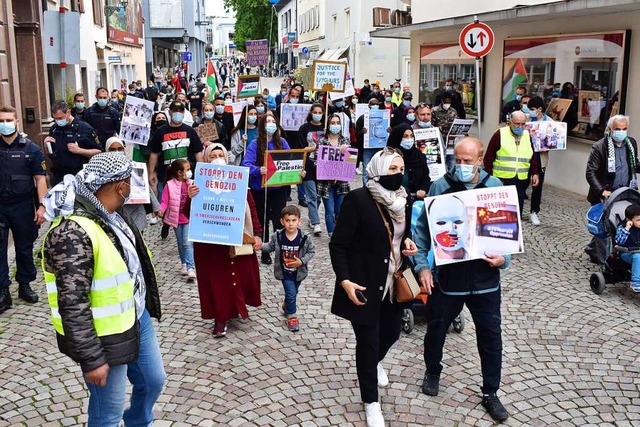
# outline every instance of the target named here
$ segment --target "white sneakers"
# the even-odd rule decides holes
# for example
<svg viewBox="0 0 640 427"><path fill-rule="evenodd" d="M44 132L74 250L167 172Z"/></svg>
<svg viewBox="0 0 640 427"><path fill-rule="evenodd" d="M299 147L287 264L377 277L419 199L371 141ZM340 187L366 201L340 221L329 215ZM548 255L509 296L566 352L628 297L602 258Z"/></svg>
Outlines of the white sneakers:
<svg viewBox="0 0 640 427"><path fill-rule="evenodd" d="M385 387L389 384L389 380L387 375L384 369L381 365L382 364L378 363L377 368L377 381L378 387L383 388Z"/></svg>
<svg viewBox="0 0 640 427"><path fill-rule="evenodd" d="M187 276L187 278L189 282L193 282L196 278L196 273L194 269L188 269Z"/></svg>
<svg viewBox="0 0 640 427"><path fill-rule="evenodd" d="M187 266L186 264L182 264L181 267L181 273L183 276L187 276L188 274Z"/></svg>
<svg viewBox="0 0 640 427"><path fill-rule="evenodd" d="M316 224L315 226L314 224L313 231L314 235L318 236L319 235L320 235L322 230L320 224Z"/></svg>
<svg viewBox="0 0 640 427"><path fill-rule="evenodd" d="M541 223L539 219L538 214L534 212L531 212L530 215L530 220L531 224L535 226L539 226Z"/></svg>
<svg viewBox="0 0 640 427"><path fill-rule="evenodd" d="M159 220L154 214L149 220L149 224L152 225L158 224Z"/></svg>
<svg viewBox="0 0 640 427"><path fill-rule="evenodd" d="M372 403L364 403L365 408L365 412L367 424L367 427L383 427L385 426L383 417L380 405L377 401Z"/></svg>

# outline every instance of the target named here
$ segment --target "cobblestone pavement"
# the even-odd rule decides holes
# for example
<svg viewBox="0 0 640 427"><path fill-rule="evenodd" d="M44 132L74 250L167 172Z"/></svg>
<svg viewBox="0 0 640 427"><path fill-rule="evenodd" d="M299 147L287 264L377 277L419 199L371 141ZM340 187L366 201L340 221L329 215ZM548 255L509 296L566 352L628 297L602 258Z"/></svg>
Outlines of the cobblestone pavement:
<svg viewBox="0 0 640 427"><path fill-rule="evenodd" d="M328 256L326 233L315 239L319 250L312 264L310 277L303 283L299 300L300 333L289 333L279 309L283 291L266 266L261 266L263 306L250 310L250 319L231 321L226 339L212 339L212 322L200 320L197 287L181 279L173 233L165 243L159 239L160 226L151 226L146 233L156 258L165 316L157 328L167 374L166 387L155 408L158 426L207 425L226 426L365 426L354 366L354 340L350 325L329 313L334 278ZM634 295L624 284L610 285L600 297L592 293L588 285L589 275L594 269L581 249L589 241L582 223L587 204L583 196L546 187L540 227L525 226L526 254L516 256L503 281L503 322L504 354L501 396L511 414L507 426L640 426L640 296ZM87 394L77 366L58 352L45 301L45 290L41 277L37 287L42 302L30 307L21 302L0 317L0 425L77 425L86 421ZM381 391L381 405L389 426L488 426L493 424L480 404L480 371L473 325L467 312L467 324L463 333L450 333L445 348L445 368L439 397L428 397L418 392L424 367L422 359L424 319L418 312L414 332L402 336L383 363L389 374L391 386Z"/></svg>

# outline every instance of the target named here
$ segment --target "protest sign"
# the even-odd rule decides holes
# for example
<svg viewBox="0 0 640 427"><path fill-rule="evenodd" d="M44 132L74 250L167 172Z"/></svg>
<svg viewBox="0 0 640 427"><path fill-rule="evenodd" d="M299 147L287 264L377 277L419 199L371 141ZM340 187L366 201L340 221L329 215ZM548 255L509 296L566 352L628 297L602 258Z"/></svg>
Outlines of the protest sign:
<svg viewBox="0 0 640 427"><path fill-rule="evenodd" d="M312 104L296 104L284 103L280 105L281 110L280 113L280 126L286 131L298 131L301 126L305 123L310 110L311 110Z"/></svg>
<svg viewBox="0 0 640 427"><path fill-rule="evenodd" d="M242 112L245 106L247 106L247 101L245 100L244 100L232 103L232 110L234 121L234 126L237 126L239 122Z"/></svg>
<svg viewBox="0 0 640 427"><path fill-rule="evenodd" d="M219 137L216 126L214 122L204 122L194 129L202 142L208 141L213 142L218 141Z"/></svg>
<svg viewBox="0 0 640 427"><path fill-rule="evenodd" d="M333 92L328 93L331 100L343 99L355 95L355 89L348 65L347 66L347 70L345 84L345 89L343 93ZM342 62L346 62L346 59L343 59Z"/></svg>
<svg viewBox="0 0 640 427"><path fill-rule="evenodd" d="M146 204L150 203L149 186L147 166L146 163L140 162L131 162L132 166L132 171L130 185L130 197L126 204Z"/></svg>
<svg viewBox="0 0 640 427"><path fill-rule="evenodd" d="M426 155L429 174L431 181L434 181L444 175L446 171L444 147L440 131L438 127L432 127L430 128L418 128L413 130L414 134L415 142L417 148Z"/></svg>
<svg viewBox="0 0 640 427"><path fill-rule="evenodd" d="M269 43L267 39L263 39L261 40L251 40L245 41L246 50L247 58L247 62L249 66L253 67L262 65L267 66L269 61Z"/></svg>
<svg viewBox="0 0 640 427"><path fill-rule="evenodd" d="M194 183L199 189L199 193L191 200L191 208L188 237L188 241L233 246L238 246L242 245L249 175L249 169L244 167L203 163L197 163L195 168Z"/></svg>
<svg viewBox="0 0 640 427"><path fill-rule="evenodd" d="M552 150L565 150L567 143L567 123L548 120L546 121L526 122L526 128L529 132L534 151L541 152Z"/></svg>
<svg viewBox="0 0 640 427"><path fill-rule="evenodd" d="M331 85L330 91L340 93L345 93L345 86L347 70L347 62L314 60L312 68L312 90L317 91L326 91L325 85Z"/></svg>
<svg viewBox="0 0 640 427"><path fill-rule="evenodd" d="M364 113L364 127L367 131L364 135L364 148L382 148L386 146L389 133L387 130L390 126L390 111L386 109L381 110L369 110Z"/></svg>
<svg viewBox="0 0 640 427"><path fill-rule="evenodd" d="M488 255L503 255L521 253L524 249L517 192L515 186L501 186L464 191L426 198L426 208L432 248L436 265L442 265L482 258Z"/></svg>
<svg viewBox="0 0 640 427"><path fill-rule="evenodd" d="M475 120L473 119L455 119L447 135L446 148L446 154L453 154L453 149L456 142L468 134Z"/></svg>
<svg viewBox="0 0 640 427"><path fill-rule="evenodd" d="M352 181L355 175L358 151L357 149L349 148L343 153L340 147L334 147L326 145L319 145L317 152L317 170L316 174L318 180L325 180Z"/></svg>
<svg viewBox="0 0 640 427"><path fill-rule="evenodd" d="M260 81L260 75L239 75L238 77L237 92L236 99L254 97L260 93L259 89Z"/></svg>
<svg viewBox="0 0 640 427"><path fill-rule="evenodd" d="M119 137L126 143L131 143L146 146L150 135L150 128L155 105L154 102L127 95L125 102Z"/></svg>
<svg viewBox="0 0 640 427"><path fill-rule="evenodd" d="M291 150L278 150L266 151L264 164L267 169L267 174L263 175L262 188L298 184L302 182L301 172L304 168L307 152L303 149L295 149Z"/></svg>
<svg viewBox="0 0 640 427"><path fill-rule="evenodd" d="M359 103L355 105L355 113L356 121L362 116L363 116L365 112L369 111L369 107L367 103Z"/></svg>

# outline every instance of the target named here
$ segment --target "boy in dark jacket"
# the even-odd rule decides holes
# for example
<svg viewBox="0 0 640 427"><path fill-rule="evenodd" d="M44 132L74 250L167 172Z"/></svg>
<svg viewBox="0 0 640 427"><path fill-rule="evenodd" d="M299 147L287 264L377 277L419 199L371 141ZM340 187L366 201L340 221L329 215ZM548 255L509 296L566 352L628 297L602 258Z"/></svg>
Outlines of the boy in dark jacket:
<svg viewBox="0 0 640 427"><path fill-rule="evenodd" d="M625 221L621 224L618 227L615 239L616 244L627 248L640 249L640 205L630 205L625 210ZM634 253L623 253L621 255L622 260L631 265L632 269L630 287L635 293L640 293L640 252Z"/></svg>

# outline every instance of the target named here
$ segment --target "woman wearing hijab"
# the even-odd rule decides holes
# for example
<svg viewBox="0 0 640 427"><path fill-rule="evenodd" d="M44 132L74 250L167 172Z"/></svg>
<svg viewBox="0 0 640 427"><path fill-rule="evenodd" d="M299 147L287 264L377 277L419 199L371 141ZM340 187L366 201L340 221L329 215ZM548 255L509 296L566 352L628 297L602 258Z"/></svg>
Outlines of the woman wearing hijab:
<svg viewBox="0 0 640 427"><path fill-rule="evenodd" d="M413 130L407 123L401 123L392 130L387 142L387 146L400 150L402 154L405 166L404 175L402 185L411 197L411 201L416 200L422 200L426 197L431 183L426 155L416 147Z"/></svg>
<svg viewBox="0 0 640 427"><path fill-rule="evenodd" d="M228 321L239 316L246 320L248 316L247 305L257 307L261 305L261 299L259 267L255 254L230 257L230 246L194 242L194 255L201 308L201 318L206 319L215 319L213 334L215 338L220 338L226 335ZM247 207L245 213L244 227L243 232L255 240L254 249L262 246L260 236L262 229L251 192L247 192ZM228 152L222 144L214 143L205 149L204 158L206 162L216 164L224 165L228 164ZM193 198L199 191L198 186L192 185L189 189L189 197Z"/></svg>
<svg viewBox="0 0 640 427"><path fill-rule="evenodd" d="M351 321L356 339L356 369L368 427L385 426L378 398L378 386L383 387L388 384L388 378L380 363L400 335L403 304L398 303L395 298L393 274L405 264L405 257L417 254L417 247L409 237L411 215L407 208L407 194L402 185L405 166L401 155L394 149L387 147L374 155L367 167L368 181L366 186L350 192L344 200L329 246L331 261L336 277L336 281L331 310L333 314Z"/></svg>

